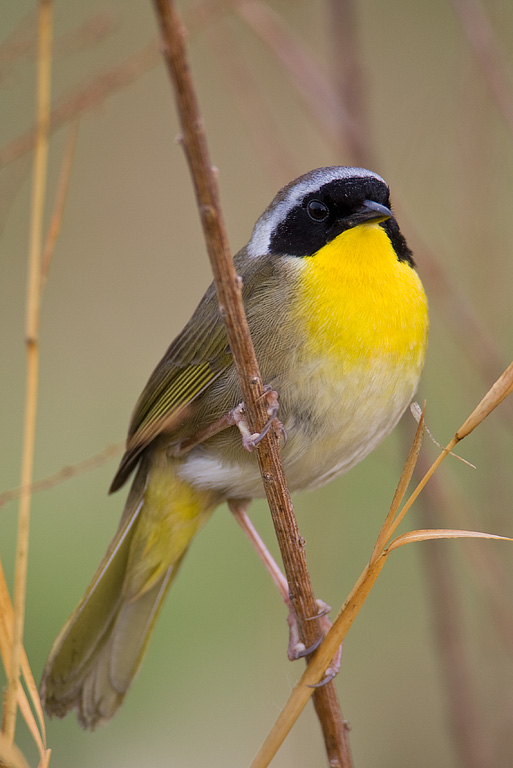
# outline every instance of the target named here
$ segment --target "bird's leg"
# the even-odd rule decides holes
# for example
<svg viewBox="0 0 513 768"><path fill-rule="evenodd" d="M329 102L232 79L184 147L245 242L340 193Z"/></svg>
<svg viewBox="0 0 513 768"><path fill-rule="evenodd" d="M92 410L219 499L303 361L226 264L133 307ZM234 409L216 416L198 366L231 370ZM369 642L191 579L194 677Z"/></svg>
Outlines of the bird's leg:
<svg viewBox="0 0 513 768"><path fill-rule="evenodd" d="M297 621L290 599L287 581L280 568L272 556L247 514L247 509L250 503L249 499L241 500L228 500L228 505L236 520L251 542L257 554L267 570L281 595L288 609L287 622L289 626L289 643L287 651L288 658L292 660L299 658L305 649L304 644L300 642Z"/></svg>
<svg viewBox="0 0 513 768"><path fill-rule="evenodd" d="M180 457L187 453L202 442L235 424L234 412L243 405L241 403L238 407L225 414L219 419L203 429L199 430L193 435L171 446L170 451L174 457Z"/></svg>
<svg viewBox="0 0 513 768"><path fill-rule="evenodd" d="M209 426L197 432L192 436L183 440L172 447L172 454L176 457L182 456L207 439L232 426L237 426L241 434L243 447L252 452L273 425L286 442L286 433L282 423L276 418L279 408L277 392L267 387L264 396L268 402L268 407L267 411L269 418L261 432L252 434L245 418L245 407L243 401L238 405Z"/></svg>
<svg viewBox="0 0 513 768"><path fill-rule="evenodd" d="M247 509L250 503L249 499L236 500L230 498L228 505L237 522L250 540L254 548L278 589L288 609L289 642L287 652L288 658L292 661L305 656L315 651L321 641L320 639L314 646L307 648L300 640L297 621L293 607L291 603L287 581L280 568L272 556L247 514ZM321 600L316 600L320 612L310 619L320 618L321 628L324 636L332 624L327 615L331 608ZM326 672L325 676L318 685L322 685L334 678L340 669L341 646Z"/></svg>

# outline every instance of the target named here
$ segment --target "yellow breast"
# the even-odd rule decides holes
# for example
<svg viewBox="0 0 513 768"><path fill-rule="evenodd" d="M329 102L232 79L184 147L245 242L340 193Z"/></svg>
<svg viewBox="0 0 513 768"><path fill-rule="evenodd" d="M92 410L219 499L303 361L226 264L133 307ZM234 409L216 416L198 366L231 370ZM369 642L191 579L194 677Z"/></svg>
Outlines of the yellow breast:
<svg viewBox="0 0 513 768"><path fill-rule="evenodd" d="M366 224L346 231L311 257L305 257L299 267L297 299L293 311L293 317L304 338L294 366L293 385L280 388L280 402L288 404L288 417L285 423L289 439L283 451L287 478L291 488L310 488L323 484L360 461L390 432L413 397L424 362L428 326L427 301L418 275L410 264L399 261L386 233L377 224Z"/></svg>

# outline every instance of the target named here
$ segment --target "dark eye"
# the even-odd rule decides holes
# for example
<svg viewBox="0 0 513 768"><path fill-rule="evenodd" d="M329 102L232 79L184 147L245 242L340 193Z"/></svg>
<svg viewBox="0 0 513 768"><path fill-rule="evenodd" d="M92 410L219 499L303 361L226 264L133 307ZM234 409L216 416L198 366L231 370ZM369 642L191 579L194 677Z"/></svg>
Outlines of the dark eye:
<svg viewBox="0 0 513 768"><path fill-rule="evenodd" d="M307 212L311 219L317 222L323 221L327 218L329 214L329 210L326 204L319 200L314 199L309 201L306 207Z"/></svg>

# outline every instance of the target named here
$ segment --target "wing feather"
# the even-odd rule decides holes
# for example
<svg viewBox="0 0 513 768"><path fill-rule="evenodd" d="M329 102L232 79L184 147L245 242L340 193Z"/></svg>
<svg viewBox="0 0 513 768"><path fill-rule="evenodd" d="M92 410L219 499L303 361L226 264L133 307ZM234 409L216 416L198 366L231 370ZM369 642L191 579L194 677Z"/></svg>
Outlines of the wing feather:
<svg viewBox="0 0 513 768"><path fill-rule="evenodd" d="M126 450L109 492L117 490L124 484L138 462L143 450L162 432L172 432L186 417L187 410L193 402L232 362L225 327L220 315L214 289L211 285L188 324L174 341L150 377L135 407L129 429Z"/></svg>

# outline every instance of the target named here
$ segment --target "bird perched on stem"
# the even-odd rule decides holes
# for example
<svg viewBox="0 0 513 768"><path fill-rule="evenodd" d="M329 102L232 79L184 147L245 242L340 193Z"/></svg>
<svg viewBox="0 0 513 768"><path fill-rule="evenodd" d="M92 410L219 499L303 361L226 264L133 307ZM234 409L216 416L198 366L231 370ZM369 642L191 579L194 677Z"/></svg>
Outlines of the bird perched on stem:
<svg viewBox="0 0 513 768"><path fill-rule="evenodd" d="M258 220L249 242L235 257L235 267L243 282L243 301L263 379L269 387L269 425L277 426L275 392L279 396L280 429L287 438L281 453L290 490L315 488L349 469L368 454L391 431L414 395L424 362L428 327L427 301L412 256L390 207L389 190L383 178L363 168L329 167L312 171L284 186ZM237 376L214 288L210 286L192 317L153 372L136 405L129 428L126 451L110 490L116 491L136 472L118 530L85 594L54 643L42 676L41 693L46 712L60 716L76 706L81 725L92 728L111 717L119 707L139 666L163 600L191 542L217 506L228 500L232 509L264 494L254 448L260 437L248 434Z"/></svg>

